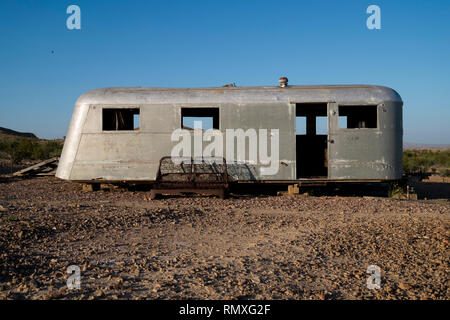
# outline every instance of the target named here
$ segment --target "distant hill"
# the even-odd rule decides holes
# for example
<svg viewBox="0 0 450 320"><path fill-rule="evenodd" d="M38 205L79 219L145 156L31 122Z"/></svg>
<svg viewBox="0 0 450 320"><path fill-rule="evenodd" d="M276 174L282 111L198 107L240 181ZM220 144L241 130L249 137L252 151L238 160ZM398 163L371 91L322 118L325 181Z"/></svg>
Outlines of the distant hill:
<svg viewBox="0 0 450 320"><path fill-rule="evenodd" d="M35 134L31 133L26 133L20 132L5 128L1 127L0 128L0 135L4 135L21 137L30 138L37 138L37 136Z"/></svg>
<svg viewBox="0 0 450 320"><path fill-rule="evenodd" d="M432 144L410 143L406 142L403 144L403 148L406 149L443 149L450 148L450 144Z"/></svg>

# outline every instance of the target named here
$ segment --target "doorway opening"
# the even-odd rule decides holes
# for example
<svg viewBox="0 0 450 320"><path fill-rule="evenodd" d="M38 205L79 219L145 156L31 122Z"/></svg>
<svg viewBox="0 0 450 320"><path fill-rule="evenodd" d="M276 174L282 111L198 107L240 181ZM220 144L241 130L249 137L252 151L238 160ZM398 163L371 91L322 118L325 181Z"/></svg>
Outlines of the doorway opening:
<svg viewBox="0 0 450 320"><path fill-rule="evenodd" d="M298 103L296 106L296 152L297 174L297 178L323 178L328 176L328 151L327 146L328 134L327 103Z"/></svg>

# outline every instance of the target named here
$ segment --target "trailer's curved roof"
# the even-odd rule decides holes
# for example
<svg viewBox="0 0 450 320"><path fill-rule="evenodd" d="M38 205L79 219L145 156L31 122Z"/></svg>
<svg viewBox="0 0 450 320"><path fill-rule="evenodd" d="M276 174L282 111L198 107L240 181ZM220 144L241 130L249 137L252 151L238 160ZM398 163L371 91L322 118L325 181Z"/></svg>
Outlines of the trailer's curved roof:
<svg viewBox="0 0 450 320"><path fill-rule="evenodd" d="M293 102L297 103L308 102L335 102L377 104L383 102L402 102L401 97L396 91L388 87L372 85L316 85L314 86L289 86L282 88L277 86L245 87L223 87L201 88L158 88L136 87L121 87L97 89L85 93L78 99L77 104L172 104L195 103L203 104L212 103L240 103L263 102Z"/></svg>

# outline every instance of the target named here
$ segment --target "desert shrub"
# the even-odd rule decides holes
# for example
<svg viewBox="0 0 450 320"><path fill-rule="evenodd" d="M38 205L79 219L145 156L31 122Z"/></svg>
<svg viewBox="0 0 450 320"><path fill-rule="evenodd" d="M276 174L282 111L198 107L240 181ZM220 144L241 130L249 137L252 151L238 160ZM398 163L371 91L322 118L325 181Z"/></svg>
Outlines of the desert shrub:
<svg viewBox="0 0 450 320"><path fill-rule="evenodd" d="M419 167L417 162L416 159L415 159L408 154L404 154L403 157L403 170L407 173L413 173L418 171Z"/></svg>
<svg viewBox="0 0 450 320"><path fill-rule="evenodd" d="M25 149L27 148L20 144L18 140L9 140L7 141L3 141L0 145L0 151L3 157L4 158L8 159L13 163L17 163L21 161L27 155Z"/></svg>
<svg viewBox="0 0 450 320"><path fill-rule="evenodd" d="M450 168L450 150L439 151L423 150L405 150L403 153L403 166L405 173L423 173L429 171L432 166L441 166L446 168Z"/></svg>
<svg viewBox="0 0 450 320"><path fill-rule="evenodd" d="M19 220L17 216L6 216L4 219L7 221L17 221Z"/></svg>
<svg viewBox="0 0 450 320"><path fill-rule="evenodd" d="M450 177L450 169L448 168L443 168L439 170L439 175L442 177Z"/></svg>
<svg viewBox="0 0 450 320"><path fill-rule="evenodd" d="M56 141L41 141L34 139L18 138L20 139L11 139L0 141L0 157L4 159L8 159L13 163L11 164L16 164L25 159L38 160L45 159L61 155L62 148L62 144Z"/></svg>
<svg viewBox="0 0 450 320"><path fill-rule="evenodd" d="M45 158L49 158L59 156L61 155L63 145L60 143L56 141L47 141L45 145L44 146L44 152Z"/></svg>
<svg viewBox="0 0 450 320"><path fill-rule="evenodd" d="M397 198L397 199L402 197L404 193L403 187L401 186L397 183L394 183L390 185L389 189L388 196L392 198Z"/></svg>

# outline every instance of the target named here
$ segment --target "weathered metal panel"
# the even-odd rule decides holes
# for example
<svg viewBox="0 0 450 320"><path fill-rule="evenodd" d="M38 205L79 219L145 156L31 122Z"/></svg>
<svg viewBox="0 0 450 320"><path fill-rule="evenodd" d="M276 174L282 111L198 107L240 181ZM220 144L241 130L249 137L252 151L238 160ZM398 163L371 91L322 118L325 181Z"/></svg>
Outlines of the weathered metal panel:
<svg viewBox="0 0 450 320"><path fill-rule="evenodd" d="M247 87L193 88L186 89L182 88L110 88L98 89L87 92L78 99L77 104L119 104L123 105L132 104L188 104L231 103L278 102L326 102L331 101L340 102L377 104L386 101L402 101L397 92L387 87L368 85L353 85L337 86L329 85L327 86L289 86L285 88L275 87Z"/></svg>
<svg viewBox="0 0 450 320"><path fill-rule="evenodd" d="M267 145L267 150L270 155L271 145L270 135L273 130L279 130L279 170L277 174L273 175L261 175L260 168L263 164L253 165L249 163L244 165L232 164L231 159L226 159L229 164L228 174L236 179L249 180L290 180L295 179L296 174L295 133L295 105L284 102L273 103L251 103L232 105L234 104L222 104L221 115L221 130L222 134L226 134L226 129L233 129L240 128L244 130L253 129L259 130L266 129L268 134ZM234 142L234 154L237 154L237 144ZM246 154L249 154L249 144L246 142ZM224 143L228 142L225 135Z"/></svg>
<svg viewBox="0 0 450 320"><path fill-rule="evenodd" d="M82 132L86 119L89 108L89 105L80 103L81 104L76 104L72 117L61 155L56 174L56 177L69 180L71 179L70 175L72 170L73 165L75 161Z"/></svg>
<svg viewBox="0 0 450 320"><path fill-rule="evenodd" d="M386 102L378 105L378 128L365 128L339 129L336 122L331 127L329 138L329 179L400 179L402 174L402 136L401 113L401 103L390 103ZM332 116L334 120L338 117L338 114ZM337 108L333 108L334 112ZM333 104L334 107L338 104Z"/></svg>
<svg viewBox="0 0 450 320"><path fill-rule="evenodd" d="M335 102L329 102L327 106L328 126L328 139L327 143L328 151L328 179L332 179L340 176L336 171L337 167L334 165L334 161L340 156L338 155L339 149L338 145L335 141L339 140L338 125L339 127L338 121L339 117L338 110L339 105Z"/></svg>
<svg viewBox="0 0 450 320"><path fill-rule="evenodd" d="M170 134L162 133L153 134L149 133L119 132L108 132L106 133L91 133L83 134L80 141L79 151L72 170L71 179L76 180L102 179L109 180L137 180L146 181L155 179L159 160L163 155L170 154L171 147L170 142Z"/></svg>

